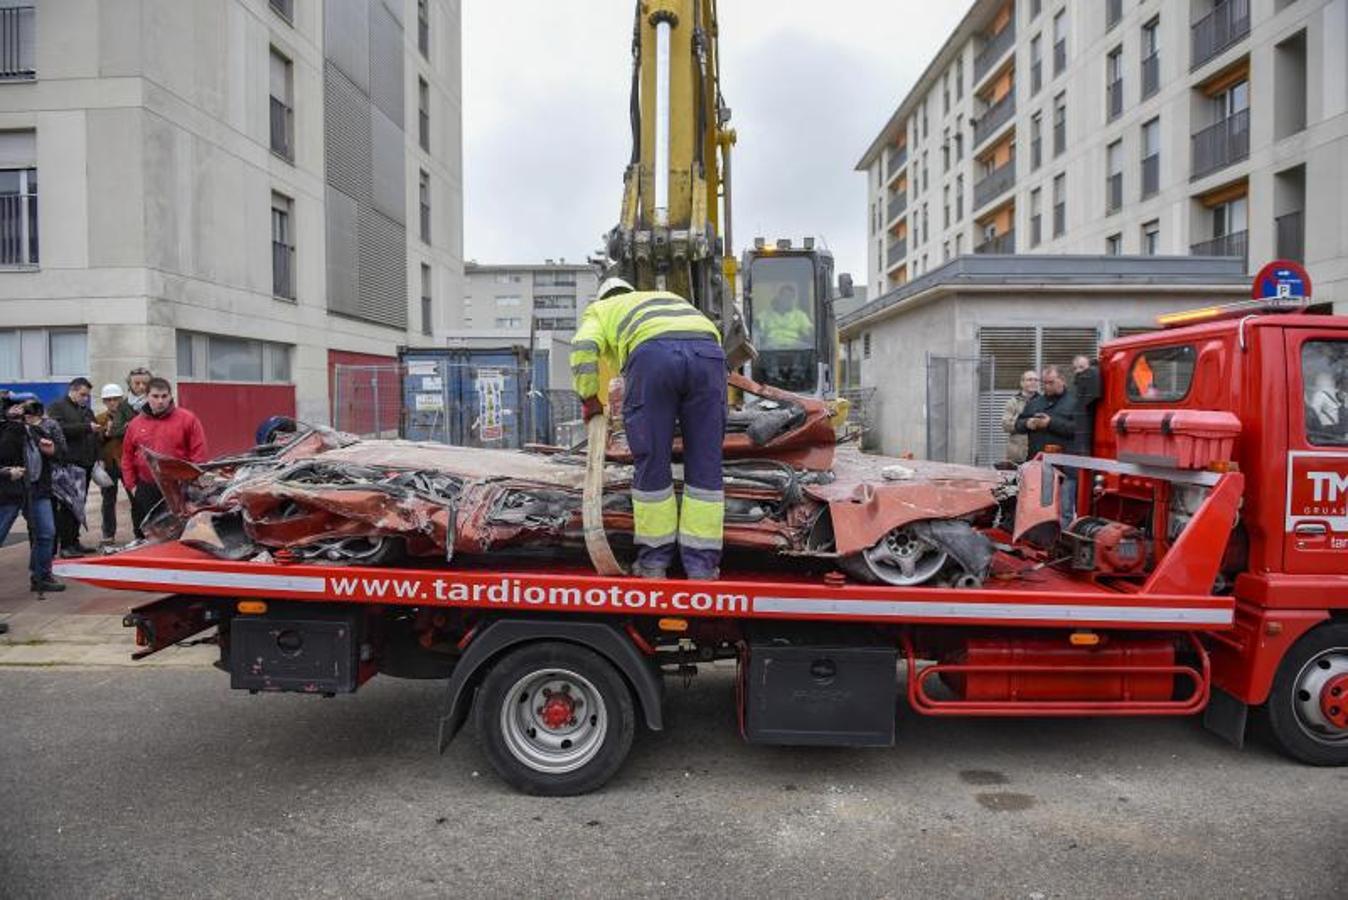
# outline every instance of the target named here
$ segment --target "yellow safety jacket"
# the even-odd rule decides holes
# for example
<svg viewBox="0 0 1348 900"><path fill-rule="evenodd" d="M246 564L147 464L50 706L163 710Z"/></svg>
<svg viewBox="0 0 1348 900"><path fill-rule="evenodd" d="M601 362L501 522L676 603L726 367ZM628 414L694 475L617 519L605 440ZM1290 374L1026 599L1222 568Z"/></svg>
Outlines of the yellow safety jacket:
<svg viewBox="0 0 1348 900"><path fill-rule="evenodd" d="M599 362L602 357L615 371L620 371L633 350L646 340L659 337L709 337L719 341L721 336L716 325L686 300L672 293L663 291L639 291L619 294L592 302L584 310L580 324L573 338L570 359L574 389L582 399L599 395Z"/></svg>
<svg viewBox="0 0 1348 900"><path fill-rule="evenodd" d="M787 349L812 347L813 342L813 324L808 314L799 309L790 309L782 313L770 308L761 314L757 323L761 336L761 342L764 349Z"/></svg>

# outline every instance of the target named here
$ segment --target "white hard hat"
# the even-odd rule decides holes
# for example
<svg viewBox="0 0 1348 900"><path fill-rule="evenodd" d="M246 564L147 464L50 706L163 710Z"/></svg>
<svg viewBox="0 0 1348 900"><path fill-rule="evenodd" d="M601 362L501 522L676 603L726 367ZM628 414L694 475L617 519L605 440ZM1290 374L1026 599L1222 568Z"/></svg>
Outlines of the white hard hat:
<svg viewBox="0 0 1348 900"><path fill-rule="evenodd" d="M124 397L124 392L120 385L113 383L107 383L102 388L100 394L100 399L119 398Z"/></svg>
<svg viewBox="0 0 1348 900"><path fill-rule="evenodd" d="M624 279L619 277L611 277L604 280L598 290L598 299L602 299L615 294L633 292L634 290L631 284Z"/></svg>

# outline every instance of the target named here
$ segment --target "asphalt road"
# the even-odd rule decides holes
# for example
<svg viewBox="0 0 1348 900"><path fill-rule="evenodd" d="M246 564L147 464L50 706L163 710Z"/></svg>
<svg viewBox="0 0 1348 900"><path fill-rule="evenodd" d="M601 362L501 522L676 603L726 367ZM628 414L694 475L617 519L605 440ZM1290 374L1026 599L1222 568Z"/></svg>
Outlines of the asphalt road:
<svg viewBox="0 0 1348 900"><path fill-rule="evenodd" d="M883 751L746 747L735 733L730 676L722 671L670 689L667 733L640 735L626 767L604 791L587 797L547 800L514 795L490 772L471 735L462 736L442 759L432 749L438 685L378 678L354 697L251 696L228 691L226 676L212 671L0 670L0 892L8 897L225 896L911 896L1010 897L1213 896L1340 897L1348 874L1348 771L1303 768L1258 745L1239 753L1202 732L1195 721L946 721L904 717L898 747Z"/></svg>

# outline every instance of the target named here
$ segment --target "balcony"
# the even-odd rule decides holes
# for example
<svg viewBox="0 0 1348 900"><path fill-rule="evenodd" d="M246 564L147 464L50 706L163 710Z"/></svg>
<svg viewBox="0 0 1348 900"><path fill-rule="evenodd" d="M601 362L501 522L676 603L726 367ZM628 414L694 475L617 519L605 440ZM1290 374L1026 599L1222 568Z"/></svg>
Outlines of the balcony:
<svg viewBox="0 0 1348 900"><path fill-rule="evenodd" d="M908 158L908 151L906 145L902 147L892 147L888 150L886 159L887 170L890 178L905 166Z"/></svg>
<svg viewBox="0 0 1348 900"><path fill-rule="evenodd" d="M0 266L13 267L35 267L39 264L38 247L37 198L35 194L10 194L0 196Z"/></svg>
<svg viewBox="0 0 1348 900"><path fill-rule="evenodd" d="M1304 248L1303 215L1302 211L1296 211L1275 218L1276 248L1276 254L1278 258L1304 262Z"/></svg>
<svg viewBox="0 0 1348 900"><path fill-rule="evenodd" d="M974 68L974 83L978 84L1014 44L1015 38L1014 18L1008 24L999 32L990 38L975 59Z"/></svg>
<svg viewBox="0 0 1348 900"><path fill-rule="evenodd" d="M278 155L287 160L293 161L294 156L293 139L293 111L290 106L274 96L270 98L270 149Z"/></svg>
<svg viewBox="0 0 1348 900"><path fill-rule="evenodd" d="M1249 153L1249 109L1236 113L1194 134L1191 139L1192 158L1191 167L1191 180L1195 180L1248 157Z"/></svg>
<svg viewBox="0 0 1348 900"><path fill-rule="evenodd" d="M974 148L999 131L1002 126L1011 121L1015 113L1015 107L1014 88L998 101L987 109L979 118L973 128Z"/></svg>
<svg viewBox="0 0 1348 900"><path fill-rule="evenodd" d="M1154 153L1142 159L1141 170L1141 195L1144 199L1155 195L1159 189L1159 172L1160 158L1159 153Z"/></svg>
<svg viewBox="0 0 1348 900"><path fill-rule="evenodd" d="M273 293L276 297L294 301L296 295L294 277L294 247L280 241L272 241L272 251Z"/></svg>
<svg viewBox="0 0 1348 900"><path fill-rule="evenodd" d="M886 257L887 268L892 268L904 260L907 254L907 242L905 237L891 242L888 246Z"/></svg>
<svg viewBox="0 0 1348 900"><path fill-rule="evenodd" d="M1067 57L1066 39L1064 38L1056 42L1054 46L1054 76L1059 75L1066 69Z"/></svg>
<svg viewBox="0 0 1348 900"><path fill-rule="evenodd" d="M1249 0L1220 0L1208 14L1193 24L1191 30L1191 71L1196 69L1248 35L1250 30Z"/></svg>
<svg viewBox="0 0 1348 900"><path fill-rule="evenodd" d="M1116 79L1107 85L1107 121L1113 121L1121 115L1123 110L1123 86L1122 79Z"/></svg>
<svg viewBox="0 0 1348 900"><path fill-rule="evenodd" d="M886 221L892 221L902 215L907 207L907 192L903 191L892 196L887 203L886 211L887 217Z"/></svg>
<svg viewBox="0 0 1348 900"><path fill-rule="evenodd" d="M1159 56L1158 52L1153 52L1142 60L1141 67L1141 98L1145 100L1155 94L1159 88Z"/></svg>
<svg viewBox="0 0 1348 900"><path fill-rule="evenodd" d="M34 6L9 6L0 8L0 81L14 81L31 80L35 78L34 56Z"/></svg>
<svg viewBox="0 0 1348 900"><path fill-rule="evenodd" d="M1015 160L1014 157L991 171L974 185L974 211L979 210L1014 186L1015 178Z"/></svg>
<svg viewBox="0 0 1348 900"><path fill-rule="evenodd" d="M1123 174L1119 172L1107 176L1106 183L1107 215L1118 211L1123 206Z"/></svg>
<svg viewBox="0 0 1348 900"><path fill-rule="evenodd" d="M1014 234L1014 228L1002 234L991 237L974 247L975 254L1011 254L1015 253Z"/></svg>
<svg viewBox="0 0 1348 900"><path fill-rule="evenodd" d="M1191 255L1198 256L1231 257L1239 258L1247 263L1247 231L1238 231L1191 245Z"/></svg>

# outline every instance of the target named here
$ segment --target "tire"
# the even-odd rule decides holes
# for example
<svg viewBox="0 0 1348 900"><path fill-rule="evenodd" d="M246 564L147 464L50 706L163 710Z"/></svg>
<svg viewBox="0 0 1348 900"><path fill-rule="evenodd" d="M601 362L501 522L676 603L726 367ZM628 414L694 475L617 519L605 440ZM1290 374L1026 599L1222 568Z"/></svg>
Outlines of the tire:
<svg viewBox="0 0 1348 900"><path fill-rule="evenodd" d="M512 650L492 666L476 694L474 714L478 740L494 769L505 781L523 793L544 796L568 796L582 794L600 788L618 771L630 751L635 729L635 707L631 692L618 669L596 652L582 646L560 642L540 642Z"/></svg>
<svg viewBox="0 0 1348 900"><path fill-rule="evenodd" d="M1319 766L1348 766L1348 623L1336 622L1316 627L1295 643L1279 665L1264 712L1272 737L1283 752L1302 762ZM1338 705L1338 697L1343 697L1343 706Z"/></svg>

